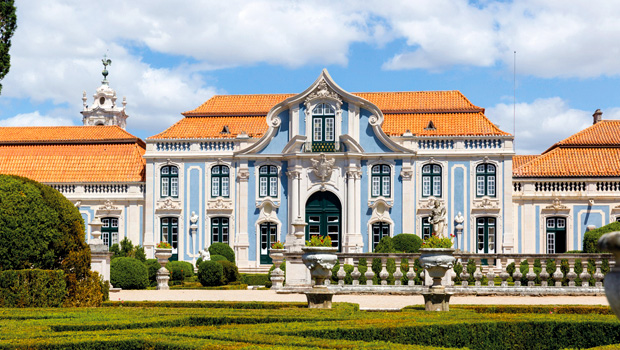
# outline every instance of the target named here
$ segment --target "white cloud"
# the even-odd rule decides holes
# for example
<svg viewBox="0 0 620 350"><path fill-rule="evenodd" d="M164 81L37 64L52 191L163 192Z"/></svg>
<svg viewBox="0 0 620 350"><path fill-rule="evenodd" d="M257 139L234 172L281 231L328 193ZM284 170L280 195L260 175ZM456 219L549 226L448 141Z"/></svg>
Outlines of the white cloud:
<svg viewBox="0 0 620 350"><path fill-rule="evenodd" d="M586 111L570 108L565 101L558 97L538 99L530 103L517 103L516 108L516 132L515 141L518 154L539 154L543 152L555 143L570 136L575 133L584 129L592 124L592 115L594 111ZM493 107L487 108L485 113L491 121L500 126L502 130L512 133L513 129L513 105L500 103ZM620 116L620 108L615 113ZM612 117L604 115L607 120Z"/></svg>
<svg viewBox="0 0 620 350"><path fill-rule="evenodd" d="M0 120L0 126L6 127L25 126L64 126L73 125L71 118L50 116L46 115L41 115L39 111L34 112L25 114L19 114L13 117L2 120Z"/></svg>

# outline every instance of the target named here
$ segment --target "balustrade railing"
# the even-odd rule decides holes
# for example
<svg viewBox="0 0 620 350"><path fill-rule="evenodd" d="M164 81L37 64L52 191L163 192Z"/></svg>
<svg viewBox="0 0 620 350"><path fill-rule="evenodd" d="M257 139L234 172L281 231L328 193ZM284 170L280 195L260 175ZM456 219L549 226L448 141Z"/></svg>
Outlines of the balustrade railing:
<svg viewBox="0 0 620 350"><path fill-rule="evenodd" d="M444 282L447 291L459 294L508 294L512 293L541 295L546 294L604 294L603 281L605 274L615 263L612 254L481 254L455 253L456 262L454 268L447 272ZM336 292L409 292L417 293L433 282L425 283L424 270L418 261L420 254L339 253L338 257L339 265L331 282L326 280Z"/></svg>

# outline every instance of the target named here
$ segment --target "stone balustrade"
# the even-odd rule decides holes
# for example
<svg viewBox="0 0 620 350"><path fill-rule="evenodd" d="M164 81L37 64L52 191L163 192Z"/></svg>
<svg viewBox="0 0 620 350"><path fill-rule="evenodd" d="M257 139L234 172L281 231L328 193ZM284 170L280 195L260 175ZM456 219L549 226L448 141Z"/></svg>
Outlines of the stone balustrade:
<svg viewBox="0 0 620 350"><path fill-rule="evenodd" d="M449 270L442 283L446 288L446 292L462 295L595 295L604 293L603 285L604 273L614 266L615 262L611 254L483 254L453 253L457 260L456 269ZM338 253L339 268L336 274L338 282L325 281L335 293L387 293L416 294L424 292L433 281L425 279L423 267L415 263L421 254ZM380 266L380 270L377 274L371 267L375 258L375 267ZM526 261L527 265L522 273L520 266L522 261ZM577 274L575 267L581 262L581 272ZM536 260L540 261L542 268L534 266ZM590 273L587 265L592 261ZM288 257L294 253L287 253Z"/></svg>

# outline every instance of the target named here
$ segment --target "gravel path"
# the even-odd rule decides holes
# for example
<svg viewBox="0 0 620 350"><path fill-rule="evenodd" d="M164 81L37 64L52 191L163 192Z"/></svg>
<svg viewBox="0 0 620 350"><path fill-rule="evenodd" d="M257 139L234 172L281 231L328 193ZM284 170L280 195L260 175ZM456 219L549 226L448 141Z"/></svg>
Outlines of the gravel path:
<svg viewBox="0 0 620 350"><path fill-rule="evenodd" d="M166 291L150 290L123 290L118 292L110 293L110 301L240 301L302 302L307 301L304 294L278 294L270 290L170 290ZM539 297L489 296L459 296L451 298L450 305L609 305L605 296L557 296ZM334 295L333 302L349 302L359 304L361 309L399 309L411 305L423 305L423 297L419 295Z"/></svg>

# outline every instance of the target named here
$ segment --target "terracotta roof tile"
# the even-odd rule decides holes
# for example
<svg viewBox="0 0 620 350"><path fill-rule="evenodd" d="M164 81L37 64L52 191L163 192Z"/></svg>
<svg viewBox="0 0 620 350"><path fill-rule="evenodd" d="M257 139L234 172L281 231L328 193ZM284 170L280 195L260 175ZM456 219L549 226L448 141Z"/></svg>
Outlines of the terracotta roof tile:
<svg viewBox="0 0 620 350"><path fill-rule="evenodd" d="M518 168L523 165L539 157L539 155L517 155L513 156L512 161L513 172Z"/></svg>
<svg viewBox="0 0 620 350"><path fill-rule="evenodd" d="M553 149L513 170L513 177L591 177L620 176L620 148L603 147L593 148L574 147Z"/></svg>
<svg viewBox="0 0 620 350"><path fill-rule="evenodd" d="M546 151L545 153L557 147L575 147L584 146L588 147L597 146L605 146L620 147L620 120L603 120L565 139L555 144Z"/></svg>
<svg viewBox="0 0 620 350"><path fill-rule="evenodd" d="M54 145L48 144L0 145L0 173L17 175L27 177L40 182L51 183L84 183L137 182L144 181L145 161L143 157L145 149L136 143L100 144L62 144Z"/></svg>
<svg viewBox="0 0 620 350"><path fill-rule="evenodd" d="M80 142L89 141L134 140L138 138L132 135L121 128L117 126L55 126L53 127L0 127L0 143L29 142L39 143Z"/></svg>
<svg viewBox="0 0 620 350"><path fill-rule="evenodd" d="M385 114L385 119L382 128L387 135L392 136L401 136L406 130L410 130L414 135L421 136L435 136L482 135L511 135L502 131L485 117L483 113L478 112L476 113L436 113L414 114ZM427 129L431 121L436 130Z"/></svg>
<svg viewBox="0 0 620 350"><path fill-rule="evenodd" d="M266 115L272 107L289 97L294 96L293 94L257 94L253 95L216 95L209 99L196 109L182 113L185 116L211 116L209 115L226 116L236 115L240 116Z"/></svg>
<svg viewBox="0 0 620 350"><path fill-rule="evenodd" d="M251 117L247 116L237 117L217 117L188 117L184 118L166 130L159 134L150 137L147 139L181 139L204 138L236 138L240 133L245 132L249 136L255 138L260 138L267 131L268 127L265 116L257 116ZM230 133L222 133L222 131L226 126Z"/></svg>

